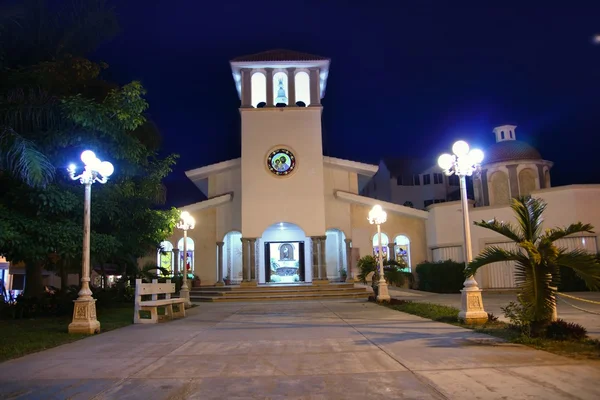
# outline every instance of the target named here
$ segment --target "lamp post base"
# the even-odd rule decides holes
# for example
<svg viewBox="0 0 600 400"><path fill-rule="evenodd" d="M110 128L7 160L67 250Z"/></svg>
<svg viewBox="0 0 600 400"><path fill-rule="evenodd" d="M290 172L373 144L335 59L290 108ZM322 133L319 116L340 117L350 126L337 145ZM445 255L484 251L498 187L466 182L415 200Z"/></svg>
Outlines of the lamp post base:
<svg viewBox="0 0 600 400"><path fill-rule="evenodd" d="M383 281L382 283L381 280L378 284L378 292L377 299L376 297L377 302L390 302L391 298L389 294L387 282Z"/></svg>
<svg viewBox="0 0 600 400"><path fill-rule="evenodd" d="M483 292L478 288L467 288L462 290L461 291L461 310L458 316L461 321L466 324L479 325L486 323L488 320L488 313L484 310L481 292Z"/></svg>
<svg viewBox="0 0 600 400"><path fill-rule="evenodd" d="M180 290L180 298L184 299L185 300L184 304L185 308L191 308L192 304L191 305L189 286L188 288L187 282L184 281L184 282Z"/></svg>
<svg viewBox="0 0 600 400"><path fill-rule="evenodd" d="M68 328L68 332L71 334L91 334L100 333L100 323L97 319L96 312L95 299L91 298L87 299L78 299L74 301L74 306L73 319Z"/></svg>

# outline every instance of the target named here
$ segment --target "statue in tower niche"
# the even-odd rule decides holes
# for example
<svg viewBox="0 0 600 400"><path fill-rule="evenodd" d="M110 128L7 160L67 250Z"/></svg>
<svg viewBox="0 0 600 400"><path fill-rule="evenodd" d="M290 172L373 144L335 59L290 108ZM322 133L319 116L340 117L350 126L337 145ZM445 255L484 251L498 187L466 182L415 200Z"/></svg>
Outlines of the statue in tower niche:
<svg viewBox="0 0 600 400"><path fill-rule="evenodd" d="M278 89L277 96L275 100L275 104L287 104L288 100L287 96L286 95L286 90L284 89L284 85L283 78L279 78L278 81Z"/></svg>
<svg viewBox="0 0 600 400"><path fill-rule="evenodd" d="M280 261L294 261L294 250L292 245L288 243L286 243L281 245L279 249L280 253Z"/></svg>

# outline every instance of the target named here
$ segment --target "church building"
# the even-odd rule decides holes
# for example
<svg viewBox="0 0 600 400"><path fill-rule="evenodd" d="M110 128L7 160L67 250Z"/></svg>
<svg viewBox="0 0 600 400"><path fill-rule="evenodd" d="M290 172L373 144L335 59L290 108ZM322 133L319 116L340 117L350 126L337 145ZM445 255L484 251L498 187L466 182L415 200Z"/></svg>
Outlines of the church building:
<svg viewBox="0 0 600 400"><path fill-rule="evenodd" d="M207 200L182 207L196 219L196 227L188 232L186 267L201 279L202 285L223 284L225 280L246 285L304 282L317 284L338 281L347 274L350 259L354 256L373 253L375 227L367 219L369 211L378 201L359 195L360 189L377 171L378 166L324 156L322 146L321 99L325 96L330 60L323 57L284 50L274 50L233 59L230 64L240 101L241 131L241 157L187 171L186 176L207 196ZM402 257L411 265L427 258L425 227L427 211L391 204L385 208L388 214L383 251L387 257ZM184 267L183 236L177 229L172 238L162 243L163 253L159 254L160 265L174 271L182 271Z"/></svg>

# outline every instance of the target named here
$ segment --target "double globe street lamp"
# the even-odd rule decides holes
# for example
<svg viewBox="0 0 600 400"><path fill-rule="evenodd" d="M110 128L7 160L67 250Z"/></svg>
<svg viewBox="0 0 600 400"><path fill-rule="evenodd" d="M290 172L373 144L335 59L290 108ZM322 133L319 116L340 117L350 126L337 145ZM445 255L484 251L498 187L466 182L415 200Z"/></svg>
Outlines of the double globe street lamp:
<svg viewBox="0 0 600 400"><path fill-rule="evenodd" d="M464 249L465 265L472 261L472 254L468 204L466 184L466 177L480 172L480 165L484 158L483 152L478 149L470 149L469 145L464 141L458 141L453 144L452 150L454 154L442 154L438 159L438 164L444 171L447 176L454 174L459 177L464 233ZM461 309L459 313L459 318L467 323L483 323L488 320L488 316L483 307L481 292L473 275L467 277L464 283L464 287L461 291Z"/></svg>
<svg viewBox="0 0 600 400"><path fill-rule="evenodd" d="M76 175L76 166L73 164L69 165L68 170L71 179L80 181L84 186L84 206L82 264L81 289L78 294L78 299L74 301L75 303L72 322L69 325L68 329L69 333L80 333L91 334L100 332L100 324L96 316L96 312L95 299L93 299L89 284L90 280L90 224L91 202L91 187L94 182L106 183L114 171L114 167L109 161L100 161L92 151L88 150L81 153L81 160L85 165L84 169L80 175Z"/></svg>
<svg viewBox="0 0 600 400"><path fill-rule="evenodd" d="M187 273L188 275L187 266L187 231L195 228L195 219L186 211L182 211L180 215L180 219L177 224L177 228L183 230L184 235L183 242L184 261L183 270L183 279L182 286L180 290L180 298L185 299L185 307L187 308L191 307L190 293L187 281Z"/></svg>
<svg viewBox="0 0 600 400"><path fill-rule="evenodd" d="M387 219L387 214L380 205L375 205L370 211L368 217L370 224L374 224L377 226L378 240L378 266L379 276L377 302L390 302L390 297L387 284L385 280L383 260L383 253L381 231L381 224L385 223Z"/></svg>

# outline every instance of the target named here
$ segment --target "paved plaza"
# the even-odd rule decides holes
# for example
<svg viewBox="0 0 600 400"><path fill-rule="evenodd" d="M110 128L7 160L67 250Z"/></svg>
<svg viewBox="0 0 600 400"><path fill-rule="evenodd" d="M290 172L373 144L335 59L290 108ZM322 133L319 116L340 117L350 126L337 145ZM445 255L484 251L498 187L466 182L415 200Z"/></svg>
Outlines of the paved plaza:
<svg viewBox="0 0 600 400"><path fill-rule="evenodd" d="M0 399L363 399L600 399L600 363L574 360L513 344L457 327L398 312L363 301L346 300L284 303L231 303L203 304L191 310L186 319L151 325L134 325L0 364Z"/></svg>

